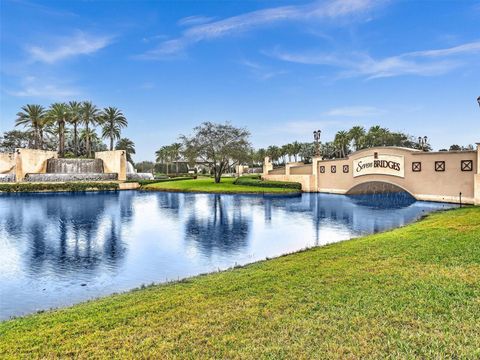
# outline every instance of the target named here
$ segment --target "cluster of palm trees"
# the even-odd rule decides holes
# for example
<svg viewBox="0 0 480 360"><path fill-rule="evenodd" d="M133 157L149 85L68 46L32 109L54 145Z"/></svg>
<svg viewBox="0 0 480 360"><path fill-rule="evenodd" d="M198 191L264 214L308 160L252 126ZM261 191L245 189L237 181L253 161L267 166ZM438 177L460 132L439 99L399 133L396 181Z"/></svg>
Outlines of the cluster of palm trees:
<svg viewBox="0 0 480 360"><path fill-rule="evenodd" d="M422 146L411 136L401 132L395 132L377 125L369 128L368 131L362 126L355 126L346 131L344 130L337 132L332 142L327 142L321 145L321 155L325 158L343 158L353 151L380 146L395 146L419 149ZM421 148L425 150L431 150L430 145L425 146Z"/></svg>
<svg viewBox="0 0 480 360"><path fill-rule="evenodd" d="M415 138L401 132L394 132L380 126L373 126L367 130L361 126L355 126L348 130L343 130L336 133L333 141L320 143L318 150L323 159L341 158L345 157L353 151L357 151L362 149L380 146L397 146L420 149L420 145L416 142ZM295 141L295 142L281 146L272 145L265 149L253 150L250 156L252 164L261 164L265 156L269 156L272 161L277 165L300 160L304 162L309 162L316 152L316 148L314 143L302 143ZM421 149L428 150L432 149L428 144Z"/></svg>
<svg viewBox="0 0 480 360"><path fill-rule="evenodd" d="M168 175L169 173L169 168L175 161L177 175L179 171L179 160L183 154L182 147L181 143L176 142L172 144L163 146L155 152L156 157L156 161L158 164L165 165L166 169L165 173Z"/></svg>
<svg viewBox="0 0 480 360"><path fill-rule="evenodd" d="M252 163L257 164L262 164L267 155L274 163L278 164L282 163L291 162L292 160L296 162L300 160L306 162L308 162L314 154L314 147L313 143L305 143L294 141L294 142L280 146L272 145L266 148L261 148L257 150L252 152Z"/></svg>
<svg viewBox="0 0 480 360"><path fill-rule="evenodd" d="M28 128L32 138L32 147L36 149L44 149L47 147L45 143L45 138L47 134L53 135L57 139L56 143L60 157L64 157L66 152L66 135L71 133L72 141L72 145L70 148L72 155L77 156L83 155L88 157L92 157L92 143L98 144L100 141L95 129L96 125L101 127L101 138L109 140L109 149L113 151L115 140L121 139L121 129L128 125L127 119L119 109L115 107L107 107L101 110L90 101L79 102L75 101L71 101L68 103L53 103L48 108L35 104L29 104L22 107L20 112L17 113L16 126L23 126ZM127 140L133 144L129 139L123 139L117 143L117 148L122 147Z"/></svg>

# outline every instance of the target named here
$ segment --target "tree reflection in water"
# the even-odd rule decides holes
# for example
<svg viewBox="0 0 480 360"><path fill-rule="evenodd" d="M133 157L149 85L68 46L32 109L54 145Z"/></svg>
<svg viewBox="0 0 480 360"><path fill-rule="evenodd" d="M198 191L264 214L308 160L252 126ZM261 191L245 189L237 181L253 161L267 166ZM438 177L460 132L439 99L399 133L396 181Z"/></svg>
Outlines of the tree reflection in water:
<svg viewBox="0 0 480 360"><path fill-rule="evenodd" d="M229 198L232 202L231 206L226 207L225 200L221 195L216 194L208 197L208 212L192 212L185 224L185 241L194 243L201 253L209 256L215 253L227 254L237 252L248 245L248 241L249 227L247 219L242 215L242 200L238 197ZM229 207L231 211L229 214Z"/></svg>
<svg viewBox="0 0 480 360"><path fill-rule="evenodd" d="M44 272L56 273L63 277L72 272L94 272L99 266L109 270L116 270L125 255L126 245L122 240L121 222L130 218L133 212L128 194L114 194L100 192L93 194L76 194L73 204L69 194L44 194L44 198L39 201L39 194L21 195L8 195L15 198L15 206L10 206L0 219L0 228L4 229L9 239L22 242L24 252L22 256L32 276L37 276ZM18 229L23 229L18 234Z"/></svg>

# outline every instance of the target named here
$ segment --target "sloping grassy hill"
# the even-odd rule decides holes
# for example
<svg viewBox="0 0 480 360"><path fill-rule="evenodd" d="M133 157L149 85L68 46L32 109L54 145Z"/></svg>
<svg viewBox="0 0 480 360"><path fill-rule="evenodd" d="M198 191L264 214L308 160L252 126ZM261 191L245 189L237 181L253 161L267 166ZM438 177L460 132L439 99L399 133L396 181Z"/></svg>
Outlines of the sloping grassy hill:
<svg viewBox="0 0 480 360"><path fill-rule="evenodd" d="M480 208L465 208L431 215L419 222L397 230L322 247L233 270L194 278L184 282L152 287L82 304L66 309L36 315L0 323L0 358L73 357L158 358L286 358L290 359L313 358L480 358Z"/></svg>

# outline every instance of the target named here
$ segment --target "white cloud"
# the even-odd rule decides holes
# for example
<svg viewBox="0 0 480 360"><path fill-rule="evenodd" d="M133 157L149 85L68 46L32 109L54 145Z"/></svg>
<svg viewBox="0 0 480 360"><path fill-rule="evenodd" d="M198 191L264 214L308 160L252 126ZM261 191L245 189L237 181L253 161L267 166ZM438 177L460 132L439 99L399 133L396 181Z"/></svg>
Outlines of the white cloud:
<svg viewBox="0 0 480 360"><path fill-rule="evenodd" d="M268 67L252 61L248 60L243 60L239 62L239 63L249 69L251 74L256 78L262 80L268 80L274 77L285 74L287 72L283 70L273 70Z"/></svg>
<svg viewBox="0 0 480 360"><path fill-rule="evenodd" d="M302 21L323 19L327 21L342 17L356 15L364 12L384 2L385 1L365 0L330 0L326 1L317 1L308 5L288 6L283 6L254 11L212 22L192 26L186 29L180 37L163 42L156 48L145 53L140 57L147 58L160 58L172 56L182 51L190 45L201 41L213 39L248 31L254 28L271 24L289 21Z"/></svg>
<svg viewBox="0 0 480 360"><path fill-rule="evenodd" d="M65 84L61 84L38 78L29 75L20 81L21 85L19 89L6 91L9 95L19 97L43 98L63 101L67 98L79 95L80 91Z"/></svg>
<svg viewBox="0 0 480 360"><path fill-rule="evenodd" d="M293 53L282 51L277 49L266 54L283 61L313 65L325 65L339 68L343 70L339 74L340 77L350 77L361 76L371 79L407 75L433 76L444 74L467 63L464 59L460 59L458 55L475 55L480 52L480 41L476 41L448 48L427 50L413 52L409 52L381 59L376 59L367 54L361 53L349 53L345 54L331 53Z"/></svg>
<svg viewBox="0 0 480 360"><path fill-rule="evenodd" d="M380 115L385 113L385 110L370 106L351 106L347 107L343 107L335 108L331 109L324 113L325 115L330 116L358 117L362 117L375 116Z"/></svg>
<svg viewBox="0 0 480 360"><path fill-rule="evenodd" d="M86 55L94 53L110 44L112 39L111 37L105 36L97 36L80 32L76 32L73 36L60 38L56 42L54 46L47 47L35 45L28 46L26 50L30 55L32 61L37 61L51 64L65 59L80 55Z"/></svg>
<svg viewBox="0 0 480 360"><path fill-rule="evenodd" d="M183 26L190 26L204 24L213 21L214 19L213 17L201 16L191 16L180 19L177 23L178 25Z"/></svg>

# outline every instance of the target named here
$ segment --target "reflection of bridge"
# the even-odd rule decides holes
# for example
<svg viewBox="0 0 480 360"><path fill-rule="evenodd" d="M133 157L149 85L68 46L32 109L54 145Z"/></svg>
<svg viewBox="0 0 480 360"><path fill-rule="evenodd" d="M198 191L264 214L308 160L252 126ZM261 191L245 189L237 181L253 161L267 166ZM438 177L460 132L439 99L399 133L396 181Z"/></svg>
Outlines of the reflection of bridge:
<svg viewBox="0 0 480 360"><path fill-rule="evenodd" d="M311 192L320 192L340 194L358 194L406 191L419 200L436 201L456 203L460 202L480 205L480 143L474 151L426 152L405 148L393 147L380 147L362 150L358 151L343 159L324 160L320 158L313 158L313 165L306 165L297 163L289 164L284 168L274 169L267 157L264 167L264 178L273 180L294 181L300 182L304 191Z"/></svg>

